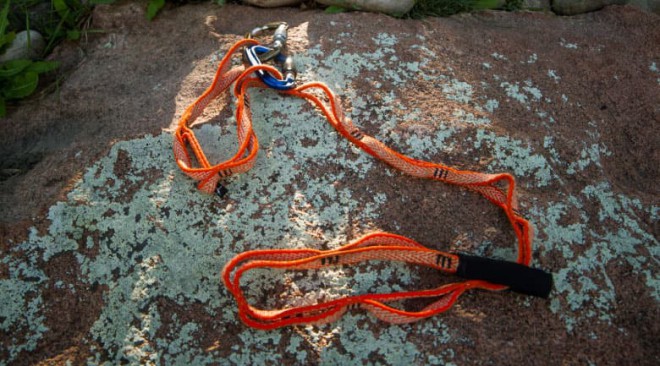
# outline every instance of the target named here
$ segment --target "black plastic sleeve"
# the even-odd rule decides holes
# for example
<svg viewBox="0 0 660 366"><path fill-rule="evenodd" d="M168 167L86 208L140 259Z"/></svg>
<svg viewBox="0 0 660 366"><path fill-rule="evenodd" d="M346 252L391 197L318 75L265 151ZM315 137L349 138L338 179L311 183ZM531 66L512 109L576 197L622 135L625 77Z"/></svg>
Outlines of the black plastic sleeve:
<svg viewBox="0 0 660 366"><path fill-rule="evenodd" d="M513 262L489 259L483 257L471 256L458 253L459 262L456 275L466 279L483 280L490 282L507 286L512 291L528 295L547 298L552 288L553 283L552 274L539 269L532 268Z"/></svg>

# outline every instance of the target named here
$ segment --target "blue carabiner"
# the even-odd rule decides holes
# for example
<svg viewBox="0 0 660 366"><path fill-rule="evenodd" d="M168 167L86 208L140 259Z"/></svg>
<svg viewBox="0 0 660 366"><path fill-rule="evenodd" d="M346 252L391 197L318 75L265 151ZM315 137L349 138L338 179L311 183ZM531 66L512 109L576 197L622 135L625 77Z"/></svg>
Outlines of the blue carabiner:
<svg viewBox="0 0 660 366"><path fill-rule="evenodd" d="M278 79L269 73L263 70L256 71L259 78L269 87L278 90L286 91L295 87L295 70L293 66L293 61L291 57L278 53L275 57L275 61L283 65L282 70L284 77L283 79ZM259 55L273 51L269 48L261 45L256 45L245 48L245 55L247 60L251 66L260 65L262 64Z"/></svg>

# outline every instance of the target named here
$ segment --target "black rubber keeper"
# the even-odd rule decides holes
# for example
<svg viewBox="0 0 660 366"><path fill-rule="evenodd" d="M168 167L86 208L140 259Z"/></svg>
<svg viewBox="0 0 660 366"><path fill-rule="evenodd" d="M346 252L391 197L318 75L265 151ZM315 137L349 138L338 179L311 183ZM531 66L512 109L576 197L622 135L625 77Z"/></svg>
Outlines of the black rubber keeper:
<svg viewBox="0 0 660 366"><path fill-rule="evenodd" d="M471 256L458 253L459 263L456 274L464 279L484 280L489 282L508 286L510 290L523 294L545 298L549 298L548 297L553 285L553 280L551 274L540 269L532 268L513 262L489 259L483 257Z"/></svg>
<svg viewBox="0 0 660 366"><path fill-rule="evenodd" d="M218 184L215 190L216 195L221 198L222 198L227 194L229 190L224 186L222 184Z"/></svg>

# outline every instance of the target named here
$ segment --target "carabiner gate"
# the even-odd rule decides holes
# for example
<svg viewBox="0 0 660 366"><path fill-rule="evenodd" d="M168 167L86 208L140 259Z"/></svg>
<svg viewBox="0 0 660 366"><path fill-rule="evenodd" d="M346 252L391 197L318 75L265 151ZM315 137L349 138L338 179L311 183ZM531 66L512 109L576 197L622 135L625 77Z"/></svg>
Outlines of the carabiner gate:
<svg viewBox="0 0 660 366"><path fill-rule="evenodd" d="M273 41L267 46L271 51L259 55L259 59L263 62L269 61L285 50L286 46L288 25L286 22L272 22L263 26L255 28L244 37L247 39L252 39L264 31L270 30L274 30L273 35Z"/></svg>
<svg viewBox="0 0 660 366"><path fill-rule="evenodd" d="M283 75L283 79L279 79L267 72L260 70L256 72L262 81L268 86L277 90L291 90L295 85L296 72L292 56L285 54L287 37L288 24L285 22L273 22L257 28L246 34L246 39L254 38L262 32L268 30L274 30L273 35L273 41L268 46L258 45L247 47L243 50L244 61L253 66L259 65L272 60L279 66Z"/></svg>
<svg viewBox="0 0 660 366"><path fill-rule="evenodd" d="M295 87L296 71L292 56L287 56L282 53L278 53L273 61L277 63L284 78L280 79L263 70L259 70L255 72L263 82L269 87L278 90L289 90ZM255 45L244 49L244 57L249 64L253 66L262 64L260 57L263 54L272 51L267 47L259 45Z"/></svg>

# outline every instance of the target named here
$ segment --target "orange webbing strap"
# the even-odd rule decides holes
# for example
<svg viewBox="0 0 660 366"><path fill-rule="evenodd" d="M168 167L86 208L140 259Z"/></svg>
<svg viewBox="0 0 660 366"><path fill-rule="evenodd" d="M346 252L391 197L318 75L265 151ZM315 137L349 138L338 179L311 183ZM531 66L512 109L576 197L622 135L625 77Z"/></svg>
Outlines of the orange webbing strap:
<svg viewBox="0 0 660 366"><path fill-rule="evenodd" d="M324 265L349 264L372 259L405 261L437 268L448 273L460 272L464 278L485 278L477 267L492 268L497 272L502 262L492 266L468 256L448 254L428 249L411 240L392 234L376 233L333 251L303 250L261 250L243 253L229 263L223 272L224 282L238 300L241 317L247 324L261 328L269 328L292 324L333 320L341 315L349 305L356 304L371 311L378 317L391 322L406 322L429 316L447 310L466 289L475 288L502 290L505 286L484 281L469 281L447 285L434 290L387 294L355 296L306 307L267 311L250 307L241 292L239 282L242 273L252 268L267 267L290 269L319 268ZM198 181L198 189L211 194L221 179L250 169L254 164L258 148L258 140L253 131L248 93L249 88L266 87L259 79L252 76L256 70L264 70L281 79L281 73L272 66L262 65L229 69L232 55L242 46L256 44L255 40L245 39L233 45L221 62L212 84L184 113L174 134L174 153L178 166L189 176ZM527 268L531 261L531 244L533 235L530 223L520 216L517 210L514 178L509 174L488 174L460 170L440 164L414 159L394 151L376 139L359 130L343 113L338 99L324 83L312 82L281 93L307 99L320 109L330 124L342 135L364 151L403 172L416 177L430 179L458 185L478 192L503 210L512 226L518 242L517 268L506 268L503 283L528 288L534 284L519 284L510 278L521 276L520 268ZM227 88L235 81L237 135L239 148L236 154L228 160L213 166L209 163L189 126L198 117L209 102ZM428 308L420 312L406 312L386 306L385 302L404 299L411 297L442 297ZM193 167L186 146L190 147L200 167ZM442 265L435 263L440 257L450 259ZM237 272L231 281L230 274L235 268ZM458 257L466 264L460 269ZM532 293L523 289L523 293Z"/></svg>
<svg viewBox="0 0 660 366"><path fill-rule="evenodd" d="M333 127L346 138L364 151L403 172L416 177L436 180L465 187L481 193L489 200L504 210L518 238L518 262L527 265L531 262L531 243L533 234L529 222L520 216L517 210L517 201L515 195L515 179L508 173L488 174L470 171L462 171L441 164L414 159L399 153L388 147L378 140L363 133L352 123L351 119L344 116L338 99L325 84L318 82L305 84L285 93L301 97L310 101L320 109ZM329 105L308 91L315 89L326 95Z"/></svg>
<svg viewBox="0 0 660 366"><path fill-rule="evenodd" d="M349 265L372 260L405 262L430 267L449 274L455 273L459 264L459 256L429 249L410 239L389 233L373 233L337 249L324 251L312 249L287 249L255 250L240 254L231 260L222 271L222 278L226 286L236 299L241 320L247 325L261 329L270 329L288 325L301 324L317 324L331 322L339 318L348 310L358 308L366 309L379 319L392 323L406 323L416 321L445 311L451 307L461 293L468 289L477 288L492 290L502 290L506 287L482 281L467 281L460 283L448 284L434 289L383 294L369 294L345 297L311 305L301 306L278 310L263 310L251 306L246 299L240 285L241 275L250 270L260 268L272 268L286 270L307 270L340 265ZM420 311L404 311L385 304L412 298L431 298L435 300Z"/></svg>
<svg viewBox="0 0 660 366"><path fill-rule="evenodd" d="M241 108L237 109L238 133L239 140L243 142L238 151L231 159L216 165L211 165L205 155L190 126L201 114L208 104L225 90L240 77L245 75L243 66L236 67L230 70L231 64L231 58L242 46L257 44L256 40L245 39L234 44L221 61L211 86L192 104L186 110L183 114L174 133L174 142L173 146L176 163L183 172L198 182L198 189L208 193L213 193L220 179L227 176L249 170L253 166L258 148L258 142L251 129L251 118L249 114L249 109L245 110ZM191 150L200 166L194 168L187 147ZM244 99L241 104L246 103L248 99Z"/></svg>

